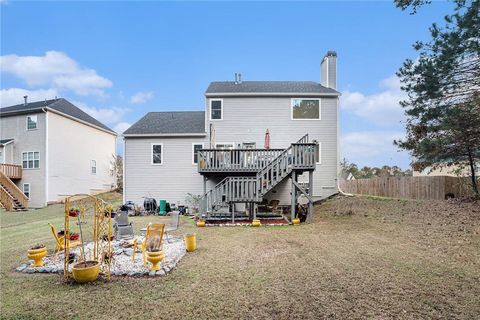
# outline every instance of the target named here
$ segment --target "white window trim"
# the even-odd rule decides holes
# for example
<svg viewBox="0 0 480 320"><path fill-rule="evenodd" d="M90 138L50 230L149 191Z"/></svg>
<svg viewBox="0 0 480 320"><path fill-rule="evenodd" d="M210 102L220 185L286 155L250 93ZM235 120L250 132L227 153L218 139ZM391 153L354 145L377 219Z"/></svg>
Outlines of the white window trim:
<svg viewBox="0 0 480 320"><path fill-rule="evenodd" d="M27 131L31 131L38 130L38 116L36 115L27 115L26 118L26 129ZM28 128L28 118L30 117L34 117L32 116L36 117L37 121L36 119L36 127L31 129Z"/></svg>
<svg viewBox="0 0 480 320"><path fill-rule="evenodd" d="M21 154L21 162L22 170L37 170L41 168L40 164L41 160L40 153L39 151L22 151ZM32 167L34 168L23 168L23 153L27 153L27 164L28 162L28 153L30 152L34 152L32 153L38 152L39 156L38 160L39 162L39 166L38 168ZM34 163L35 163L35 158L34 161L33 159Z"/></svg>
<svg viewBox="0 0 480 320"><path fill-rule="evenodd" d="M230 150L235 149L235 143L233 142L216 142L215 145L215 149L217 149L217 146L220 145L226 145L231 144L232 146L232 148L230 149L220 149L223 150Z"/></svg>
<svg viewBox="0 0 480 320"><path fill-rule="evenodd" d="M322 142L318 142L319 153L319 157L317 162L315 163L318 165L322 164Z"/></svg>
<svg viewBox="0 0 480 320"><path fill-rule="evenodd" d="M290 106L291 112L291 120L296 121L320 121L321 119L321 111L322 109L321 98L307 98L309 97L304 98L298 97L300 98L291 98L291 102ZM318 100L319 102L319 118L311 119L295 119L293 116L293 101L296 100L300 100L298 99L305 100Z"/></svg>
<svg viewBox="0 0 480 320"><path fill-rule="evenodd" d="M164 150L163 143L151 143L151 146L150 151L151 151L150 155L151 165L158 166L160 166L164 164ZM157 146L155 145L160 145L161 147L161 163L154 163L153 160L153 146Z"/></svg>
<svg viewBox="0 0 480 320"><path fill-rule="evenodd" d="M223 99L210 99L209 102L209 120L212 121L222 121L223 119L224 111L223 113L224 108ZM214 101L221 101L221 118L219 119L212 119L212 102Z"/></svg>
<svg viewBox="0 0 480 320"><path fill-rule="evenodd" d="M192 165L197 165L199 164L194 162L195 148L194 150L195 145L201 145L203 150L204 146L204 143L192 143Z"/></svg>
<svg viewBox="0 0 480 320"><path fill-rule="evenodd" d="M90 174L95 175L97 174L97 164L96 160L90 160ZM95 173L91 170L95 167ZM95 166L93 166L93 163L95 163Z"/></svg>
<svg viewBox="0 0 480 320"><path fill-rule="evenodd" d="M25 186L28 185L29 193L28 191L29 196L27 197L30 201L31 195L31 187L30 183L23 183L22 187L22 191L25 195Z"/></svg>

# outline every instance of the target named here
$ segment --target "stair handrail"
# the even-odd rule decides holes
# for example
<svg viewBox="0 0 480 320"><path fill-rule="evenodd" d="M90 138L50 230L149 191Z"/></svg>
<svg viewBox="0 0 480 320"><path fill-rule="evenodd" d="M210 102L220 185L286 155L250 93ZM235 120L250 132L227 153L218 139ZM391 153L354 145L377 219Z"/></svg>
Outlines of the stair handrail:
<svg viewBox="0 0 480 320"><path fill-rule="evenodd" d="M13 197L19 201L20 205L21 205L25 208L28 208L28 202L29 200L25 194L17 187L15 183L2 172L0 170L0 184L1 184L11 193Z"/></svg>
<svg viewBox="0 0 480 320"><path fill-rule="evenodd" d="M13 209L14 205L14 203L13 199L1 185L0 186L0 203L4 206L5 210L10 211Z"/></svg>

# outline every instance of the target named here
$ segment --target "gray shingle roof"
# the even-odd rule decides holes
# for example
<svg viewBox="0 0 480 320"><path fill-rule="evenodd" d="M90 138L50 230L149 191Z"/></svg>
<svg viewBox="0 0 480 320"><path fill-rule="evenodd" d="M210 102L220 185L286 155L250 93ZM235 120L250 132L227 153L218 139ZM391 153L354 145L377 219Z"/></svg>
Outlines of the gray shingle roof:
<svg viewBox="0 0 480 320"><path fill-rule="evenodd" d="M36 112L41 112L42 108L49 108L65 114L103 129L113 133L115 133L114 131L82 110L63 98L58 98L60 99L56 99L41 101L31 102L26 104L22 104L1 108L0 109L0 117L4 117L12 115Z"/></svg>
<svg viewBox="0 0 480 320"><path fill-rule="evenodd" d="M124 135L135 134L205 134L205 111L185 111L183 112L149 112L123 133Z"/></svg>
<svg viewBox="0 0 480 320"><path fill-rule="evenodd" d="M261 93L270 93L274 94L283 93L293 93L324 94L339 94L337 91L330 88L325 87L318 83L313 81L243 81L240 83L236 83L233 81L222 81L218 82L211 82L205 94L228 93L248 94Z"/></svg>

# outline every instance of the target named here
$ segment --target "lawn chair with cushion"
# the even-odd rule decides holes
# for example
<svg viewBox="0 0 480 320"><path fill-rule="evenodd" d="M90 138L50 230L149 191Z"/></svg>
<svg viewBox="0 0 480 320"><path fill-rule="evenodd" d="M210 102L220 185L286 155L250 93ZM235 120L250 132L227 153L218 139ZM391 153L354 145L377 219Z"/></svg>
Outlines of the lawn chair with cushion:
<svg viewBox="0 0 480 320"><path fill-rule="evenodd" d="M55 239L56 246L55 249L54 253L56 253L65 249L65 236L59 237L57 232L55 228L52 224L49 224L52 233ZM73 248L78 246L81 245L81 240L72 240L66 239L66 243L69 248Z"/></svg>
<svg viewBox="0 0 480 320"><path fill-rule="evenodd" d="M171 219L170 221L170 225L165 229L165 233L167 241L167 242L171 242L169 240L169 233L177 230L179 226L180 214L180 212L178 211L171 211L170 214Z"/></svg>
<svg viewBox="0 0 480 320"><path fill-rule="evenodd" d="M144 239L142 242L141 246L144 265L145 267L147 263L146 256L147 245L151 237L158 236L160 239L160 248L161 250L163 243L162 245L163 236L165 228L165 224L157 224L149 223L147 227L146 234Z"/></svg>
<svg viewBox="0 0 480 320"><path fill-rule="evenodd" d="M115 220L115 225L114 225L116 237L118 239L131 239L134 237L134 233L133 229L132 222L129 222L128 213L126 212L120 212L116 215Z"/></svg>

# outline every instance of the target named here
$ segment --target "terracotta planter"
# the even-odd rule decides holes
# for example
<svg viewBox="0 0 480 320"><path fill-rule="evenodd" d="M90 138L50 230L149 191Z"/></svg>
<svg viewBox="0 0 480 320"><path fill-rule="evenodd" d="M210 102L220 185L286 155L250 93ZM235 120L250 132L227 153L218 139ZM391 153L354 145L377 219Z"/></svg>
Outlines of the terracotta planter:
<svg viewBox="0 0 480 320"><path fill-rule="evenodd" d="M80 262L74 265L72 269L72 273L74 278L76 282L81 283L85 283L94 281L98 278L99 270L99 263L96 261L88 261L84 262ZM85 265L86 262L86 267Z"/></svg>
<svg viewBox="0 0 480 320"><path fill-rule="evenodd" d="M37 249L32 249L28 250L28 254L27 255L29 259L34 260L34 263L30 266L33 267L40 267L44 265L44 263L42 259L47 255L47 251L46 247L42 247Z"/></svg>

